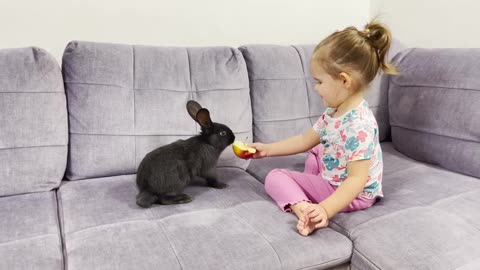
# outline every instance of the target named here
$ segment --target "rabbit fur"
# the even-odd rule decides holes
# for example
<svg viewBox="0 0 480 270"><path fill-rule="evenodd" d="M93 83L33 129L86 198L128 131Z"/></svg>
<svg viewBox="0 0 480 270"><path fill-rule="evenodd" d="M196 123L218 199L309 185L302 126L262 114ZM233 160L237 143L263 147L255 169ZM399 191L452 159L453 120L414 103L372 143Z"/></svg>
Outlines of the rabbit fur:
<svg viewBox="0 0 480 270"><path fill-rule="evenodd" d="M183 193L184 189L196 175L205 178L207 185L214 188L225 188L226 184L217 181L216 167L219 157L223 150L235 141L235 136L230 128L223 124L219 123L215 123L211 121L209 111L193 100L189 100L186 106L189 114L201 127L201 133L186 140L178 140L174 142L160 147L147 154L141 162L137 171L136 183L139 190L136 200L137 205L141 207L147 208L155 204L172 204L187 203L192 201L193 197Z"/></svg>

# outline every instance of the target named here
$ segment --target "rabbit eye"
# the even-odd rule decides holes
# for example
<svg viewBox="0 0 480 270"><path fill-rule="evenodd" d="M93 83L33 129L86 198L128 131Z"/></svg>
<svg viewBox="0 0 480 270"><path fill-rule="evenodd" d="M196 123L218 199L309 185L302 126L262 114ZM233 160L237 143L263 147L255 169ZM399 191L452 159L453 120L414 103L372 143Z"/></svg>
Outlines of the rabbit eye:
<svg viewBox="0 0 480 270"><path fill-rule="evenodd" d="M226 131L222 131L219 133L221 136L224 136L228 133Z"/></svg>

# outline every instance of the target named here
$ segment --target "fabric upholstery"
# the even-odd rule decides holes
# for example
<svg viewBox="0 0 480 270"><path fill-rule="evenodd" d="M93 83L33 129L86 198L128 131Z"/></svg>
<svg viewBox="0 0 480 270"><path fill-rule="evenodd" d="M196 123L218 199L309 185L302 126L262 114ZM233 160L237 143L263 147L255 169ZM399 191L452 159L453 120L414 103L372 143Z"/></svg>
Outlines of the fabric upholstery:
<svg viewBox="0 0 480 270"><path fill-rule="evenodd" d="M478 114L479 68L478 49L416 49L404 51L394 58L402 75L392 77L379 76L370 86L367 97L380 125L384 165L384 198L368 209L351 213L340 213L331 219L329 227L302 238L295 229L296 219L292 213L283 213L265 192L262 182L272 168L284 168L303 171L306 154L246 161L234 157L230 148L221 156L218 180L228 184L224 190L209 188L200 178L184 190L195 199L187 204L139 208L136 203L135 171L143 156L155 147L196 134L199 128L184 110L187 99L195 99L211 111L213 120L229 125L241 141L248 136L256 141L269 142L302 132L313 124L324 108L314 89L307 62L314 46L247 45L237 49L222 47L196 48L161 47L83 42L74 41L68 45L64 53L63 72L67 93L67 103L58 65L48 53L38 48L0 50L0 196L0 269L261 269L480 269L480 203ZM57 192L48 190L57 188L65 172L70 131L67 177L81 181L63 181ZM66 102L68 106L70 126L68 130ZM391 125L393 142L388 142Z"/></svg>
<svg viewBox="0 0 480 270"><path fill-rule="evenodd" d="M55 192L41 192L35 193L10 196L0 198L0 269L10 269L14 270L29 269L43 269L48 270L63 269L63 258L59 224L57 213L57 204Z"/></svg>
<svg viewBox="0 0 480 270"><path fill-rule="evenodd" d="M381 144L383 152L384 165L383 188L385 198L368 209L351 213L339 213L330 220L330 227L347 236L353 241L354 249L351 262L353 269L454 269L471 265L478 265L480 230L480 183L477 178L466 176L411 159L396 150L391 142L385 142ZM247 171L254 170L254 175L263 175L275 167L282 167L303 172L302 155L283 157L281 164L277 160L263 159L262 167L258 165L256 160L252 161Z"/></svg>
<svg viewBox="0 0 480 270"><path fill-rule="evenodd" d="M71 141L67 177L72 180L96 177L130 174L135 173L140 162L147 153L162 145L170 143L178 139L185 139L199 133L199 127L188 114L185 107L187 100L194 99L204 107L210 110L212 121L223 123L229 126L240 140L251 136L251 110L248 79L245 63L241 54L237 49L225 47L192 48L172 47L157 47L136 45L110 44L75 41L68 44L63 57L63 74L66 87L69 111ZM226 149L220 159L218 166L235 166L245 169L249 162L236 158L231 149Z"/></svg>
<svg viewBox="0 0 480 270"><path fill-rule="evenodd" d="M43 49L32 47L27 48L9 49L0 49L0 192L0 196L12 195L31 192L48 191L59 186L65 171L67 157L68 129L65 94L59 65L53 57Z"/></svg>
<svg viewBox="0 0 480 270"><path fill-rule="evenodd" d="M348 262L352 250L351 242L344 236L330 229L326 229L308 238L300 236L295 229L296 219L293 215L284 213L268 198L261 184L243 170L238 168L219 168L219 180L228 184L228 188L220 190L206 187L204 182L198 181L185 189L185 193L195 197L192 203L177 205L156 205L145 210L135 205L136 188L134 183L135 175L129 175L80 181L65 182L59 190L66 253L68 257L68 269L150 269L155 268L172 269L324 269Z"/></svg>
<svg viewBox="0 0 480 270"><path fill-rule="evenodd" d="M408 156L420 161L438 165L453 171L473 176L480 177L480 103L480 53L480 49L410 49L397 56L395 60L401 72L400 76L392 77L389 84L389 100L390 120L392 127L392 141L397 149Z"/></svg>
<svg viewBox="0 0 480 270"><path fill-rule="evenodd" d="M480 234L478 230L478 224L475 226L456 214L452 209L444 210L442 206L438 205L431 207L415 207L401 211L397 211L382 218L378 218L360 226L352 233L351 237L354 241L354 254L352 258L352 269L477 269L480 265L480 248L478 244L480 240ZM478 198L480 194L477 189L475 196L469 196ZM454 208L460 207L457 201ZM476 200L477 206L480 201Z"/></svg>

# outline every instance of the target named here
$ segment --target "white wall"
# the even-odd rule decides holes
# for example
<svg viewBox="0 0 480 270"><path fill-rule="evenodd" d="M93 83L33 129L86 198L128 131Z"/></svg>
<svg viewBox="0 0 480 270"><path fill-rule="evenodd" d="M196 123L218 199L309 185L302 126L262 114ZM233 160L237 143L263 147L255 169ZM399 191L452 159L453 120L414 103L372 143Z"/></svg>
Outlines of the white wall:
<svg viewBox="0 0 480 270"><path fill-rule="evenodd" d="M280 44L314 44L333 31L351 25L359 27L368 21L370 9L370 0L303 0L299 1L283 0L140 0L133 1L121 0L0 0L0 48L35 46L41 47L52 53L60 61L66 44L72 40L87 40L91 41L168 46L210 46L223 45L236 47L245 44L257 43Z"/></svg>
<svg viewBox="0 0 480 270"><path fill-rule="evenodd" d="M380 14L380 19L389 25L395 37L409 47L480 47L480 14L480 1L472 0L401 0L303 0L299 1L283 0L138 0L134 1L120 0L0 0L0 48L38 46L50 51L59 61L66 43L72 40L88 40L92 41L167 46L210 46L223 45L235 47L244 44L258 43L279 44L311 44L316 43L333 31L351 25L361 27L373 16Z"/></svg>
<svg viewBox="0 0 480 270"><path fill-rule="evenodd" d="M409 47L424 47L428 48L443 47L473 47L480 48L480 1L474 0L400 0L371 0L371 15L381 14L380 18L390 26L393 36Z"/></svg>

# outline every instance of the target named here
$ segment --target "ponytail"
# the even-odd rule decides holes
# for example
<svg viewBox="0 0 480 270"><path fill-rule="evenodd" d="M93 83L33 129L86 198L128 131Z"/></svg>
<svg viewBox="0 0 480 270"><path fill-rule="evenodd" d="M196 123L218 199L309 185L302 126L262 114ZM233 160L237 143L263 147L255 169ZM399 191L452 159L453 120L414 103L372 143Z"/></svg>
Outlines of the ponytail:
<svg viewBox="0 0 480 270"><path fill-rule="evenodd" d="M383 72L389 74L398 74L398 72L394 66L386 62L386 56L391 44L392 39L390 31L386 27L386 26L376 21L373 21L365 25L365 30L361 34L373 48L377 57L379 65Z"/></svg>

